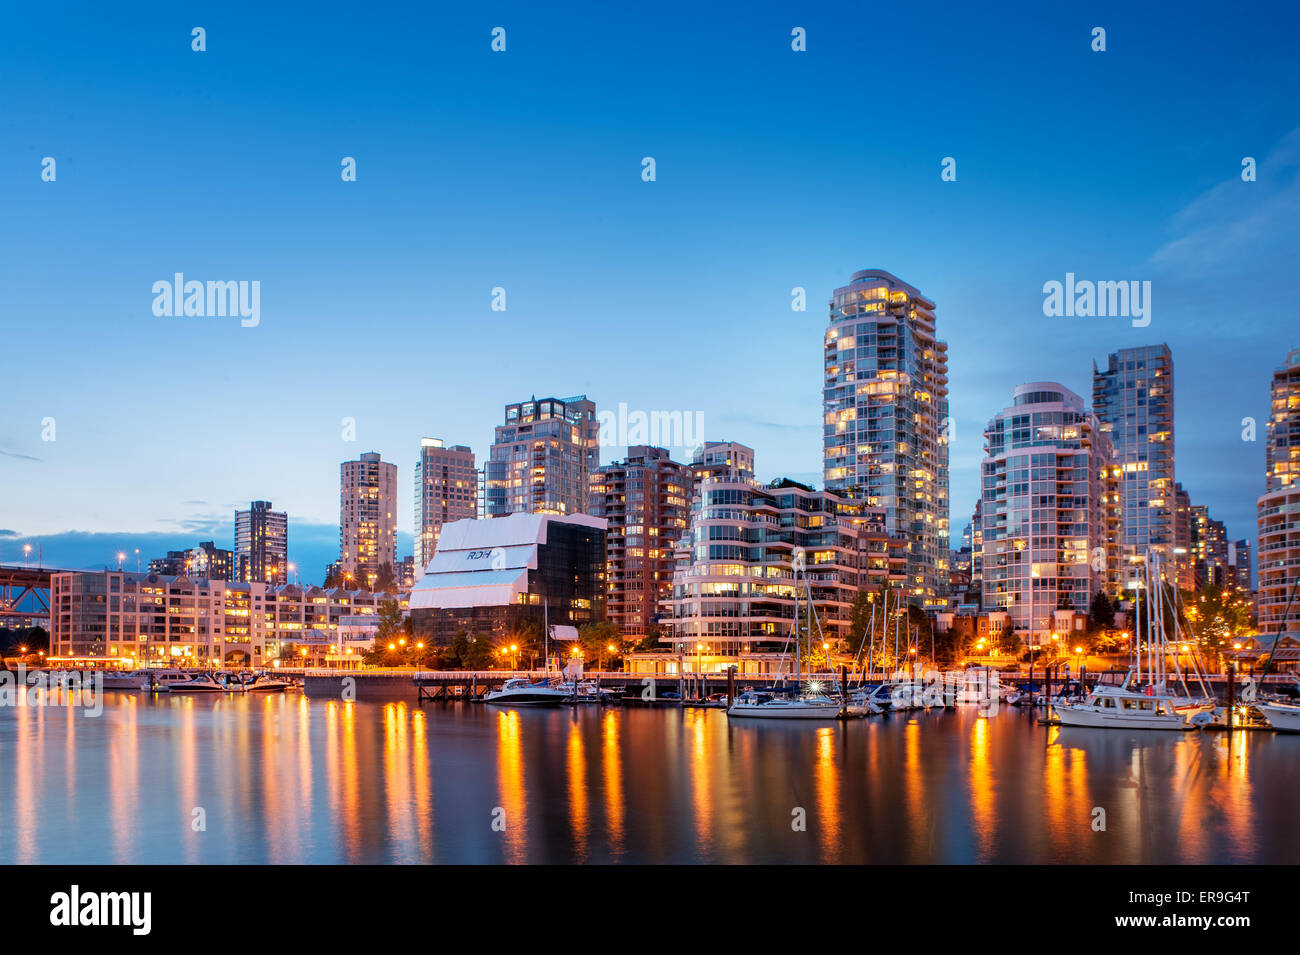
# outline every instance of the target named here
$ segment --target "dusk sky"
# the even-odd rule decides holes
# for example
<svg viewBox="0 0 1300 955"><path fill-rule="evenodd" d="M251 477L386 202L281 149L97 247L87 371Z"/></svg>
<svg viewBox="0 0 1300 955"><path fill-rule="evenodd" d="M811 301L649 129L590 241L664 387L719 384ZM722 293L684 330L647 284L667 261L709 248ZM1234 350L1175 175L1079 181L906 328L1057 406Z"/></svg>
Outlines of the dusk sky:
<svg viewBox="0 0 1300 955"><path fill-rule="evenodd" d="M1236 537L1254 537L1270 374L1296 346L1300 201L1300 72L1295 4L1178 4L1169 15L1123 5L1026 4L996 12L947 4L655 4L653 16L599 4L379 8L369 22L322 5L280 12L233 4L13 6L0 39L0 264L5 382L0 431L0 563L21 562L23 543L39 544L49 565L98 568L139 546L143 560L208 539L232 546L234 509L264 498L290 513L290 556L311 582L337 554L339 462L373 449L399 465L401 554L411 553L411 480L421 435L469 445L483 461L507 401L585 393L602 408L703 411L706 436L753 445L761 479L788 476L821 485L822 342L830 293L859 268L885 268L931 297L950 358L952 534L956 541L977 500L983 428L1022 381L1057 380L1090 400L1092 362L1119 348L1167 341L1175 361L1176 479ZM1152 319L1044 317L1042 285L1070 273L1081 279L1151 281ZM155 317L152 286L180 271L187 279L261 282L260 319ZM357 182L341 181L342 157L356 158ZM791 51L792 28L807 29L807 52ZM793 287L807 289L808 311L791 311ZM957 181L940 181L942 158L956 158ZM206 52L191 51L191 28L206 29ZM1257 160L1257 182L1242 182L1243 157ZM507 30L506 53L489 48L496 26ZM491 310L493 287L507 290L507 311ZM1242 441L1244 417L1258 421L1258 441ZM41 181L43 157L56 159L57 180ZM641 180L645 156L656 159L656 182ZM1096 26L1106 28L1106 52L1091 50ZM343 418L356 419L356 441L342 441Z"/></svg>

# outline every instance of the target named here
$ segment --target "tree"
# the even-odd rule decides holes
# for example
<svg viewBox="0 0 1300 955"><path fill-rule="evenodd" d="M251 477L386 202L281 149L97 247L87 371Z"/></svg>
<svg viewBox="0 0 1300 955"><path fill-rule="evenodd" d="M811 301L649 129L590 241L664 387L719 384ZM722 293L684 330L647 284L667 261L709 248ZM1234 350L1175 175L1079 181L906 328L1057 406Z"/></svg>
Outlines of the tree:
<svg viewBox="0 0 1300 955"><path fill-rule="evenodd" d="M1251 632L1250 621L1250 601L1234 589L1212 585L1200 593L1184 592L1180 594L1185 622L1188 630L1203 652L1216 656L1232 648L1232 644Z"/></svg>
<svg viewBox="0 0 1300 955"><path fill-rule="evenodd" d="M1115 609L1112 602L1105 593L1099 590L1095 595L1092 601L1089 613L1090 623L1096 627L1113 628L1114 624Z"/></svg>
<svg viewBox="0 0 1300 955"><path fill-rule="evenodd" d="M584 658L584 665L598 663L603 659L612 662L622 651L622 637L617 627L609 622L583 624L578 628L579 642ZM613 653L609 649L610 645L614 647Z"/></svg>
<svg viewBox="0 0 1300 955"><path fill-rule="evenodd" d="M413 650L408 621L403 617L397 601L390 599L381 602L377 610L378 622L373 650L363 655L363 662L373 665L395 666L412 662L409 651Z"/></svg>
<svg viewBox="0 0 1300 955"><path fill-rule="evenodd" d="M395 592L397 588L397 583L393 566L390 562L384 562L380 567L372 590L377 592L388 593Z"/></svg>

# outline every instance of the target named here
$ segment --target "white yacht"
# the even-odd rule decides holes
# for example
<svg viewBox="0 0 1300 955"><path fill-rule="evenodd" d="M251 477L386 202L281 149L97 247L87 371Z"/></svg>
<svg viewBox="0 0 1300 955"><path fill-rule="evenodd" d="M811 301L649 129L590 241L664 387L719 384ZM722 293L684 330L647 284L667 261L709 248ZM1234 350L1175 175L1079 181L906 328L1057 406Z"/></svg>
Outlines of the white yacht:
<svg viewBox="0 0 1300 955"><path fill-rule="evenodd" d="M1256 702L1252 706L1263 715L1271 728L1281 731L1294 732L1300 732L1300 705L1280 702Z"/></svg>
<svg viewBox="0 0 1300 955"><path fill-rule="evenodd" d="M165 687L165 691L175 694L204 694L233 692L232 688L220 681L217 677L210 673L197 673L187 680L170 684ZM156 686L155 691L160 690Z"/></svg>
<svg viewBox="0 0 1300 955"><path fill-rule="evenodd" d="M801 719L836 719L843 708L838 700L822 695L803 695L787 696L765 691L748 691L739 695L727 710L730 717L747 717Z"/></svg>
<svg viewBox="0 0 1300 955"><path fill-rule="evenodd" d="M1177 627L1176 591L1171 602L1156 555L1148 553L1145 570L1145 612L1138 620L1133 665L1120 686L1098 685L1080 702L1052 701L1051 710L1062 726L1128 729L1181 730L1193 728L1194 717L1214 711L1215 701L1201 678L1201 696L1193 696L1175 654L1172 676L1183 686L1183 695L1174 695L1167 688L1166 658L1170 651L1164 623L1166 612L1171 611ZM1200 679L1193 656L1190 660L1194 676ZM1145 622L1145 647L1141 642L1143 618Z"/></svg>
<svg viewBox="0 0 1300 955"><path fill-rule="evenodd" d="M506 681L501 689L488 692L484 698L485 703L516 705L558 705L571 697L571 692L558 687L553 687L546 680L535 684L528 678L514 678Z"/></svg>
<svg viewBox="0 0 1300 955"><path fill-rule="evenodd" d="M1179 708L1177 698L1163 692L1148 692L1128 687L1128 679L1123 686L1100 685L1096 687L1082 703L1055 703L1052 708L1062 726L1078 726L1103 728L1184 730L1190 728L1189 717L1193 714Z"/></svg>
<svg viewBox="0 0 1300 955"><path fill-rule="evenodd" d="M179 669L160 669L146 668L136 670L106 671L104 677L104 689L141 690L151 690L157 688L163 691L172 684L190 681L194 675Z"/></svg>
<svg viewBox="0 0 1300 955"><path fill-rule="evenodd" d="M231 688L247 693L258 693L283 692L293 686L291 682L273 677L266 674L253 674L231 682Z"/></svg>

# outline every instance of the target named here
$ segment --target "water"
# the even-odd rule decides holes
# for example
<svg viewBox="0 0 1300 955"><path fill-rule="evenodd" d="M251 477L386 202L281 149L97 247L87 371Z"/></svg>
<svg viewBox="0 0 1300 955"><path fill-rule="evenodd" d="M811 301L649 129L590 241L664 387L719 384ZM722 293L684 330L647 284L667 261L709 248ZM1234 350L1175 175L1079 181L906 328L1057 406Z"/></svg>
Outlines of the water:
<svg viewBox="0 0 1300 955"><path fill-rule="evenodd" d="M498 862L1109 863L1300 863L1300 827L1293 826L1295 793L1300 790L1300 736L1244 733L1159 733L1041 727L1011 708L984 720L972 708L834 724L730 721L722 711L576 708L543 710L311 700L299 694L234 697L160 697L108 691L102 717L56 707L0 709L0 863L494 863ZM1105 810L1106 831L1093 831L1094 806ZM197 807L207 830L194 831ZM801 808L807 827L795 830Z"/></svg>

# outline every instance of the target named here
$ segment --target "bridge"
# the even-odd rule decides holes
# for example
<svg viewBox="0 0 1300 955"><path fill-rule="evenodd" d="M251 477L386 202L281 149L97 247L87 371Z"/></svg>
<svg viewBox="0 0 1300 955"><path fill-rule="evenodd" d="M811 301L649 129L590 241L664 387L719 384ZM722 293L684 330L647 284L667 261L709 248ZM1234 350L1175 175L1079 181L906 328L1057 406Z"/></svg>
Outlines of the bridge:
<svg viewBox="0 0 1300 955"><path fill-rule="evenodd" d="M61 572L58 568L0 565L0 627L18 627L26 620L35 619L48 630L50 625L50 584L52 573Z"/></svg>

